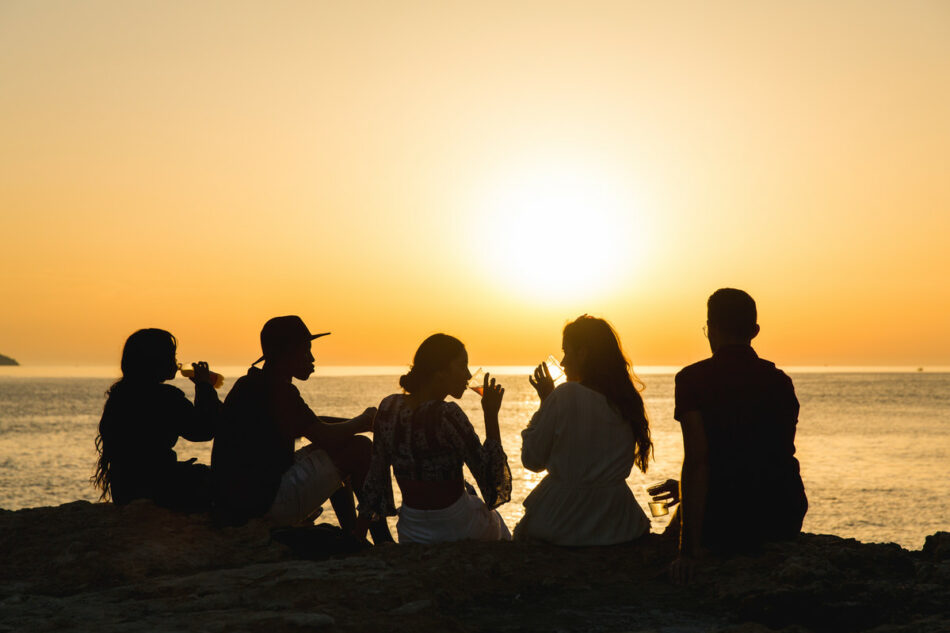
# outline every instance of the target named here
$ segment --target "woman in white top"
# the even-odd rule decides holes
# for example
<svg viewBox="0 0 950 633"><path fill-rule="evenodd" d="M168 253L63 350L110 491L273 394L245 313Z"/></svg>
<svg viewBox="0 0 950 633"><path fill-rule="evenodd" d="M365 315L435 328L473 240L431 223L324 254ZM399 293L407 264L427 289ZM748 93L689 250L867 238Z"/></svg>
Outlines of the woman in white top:
<svg viewBox="0 0 950 633"><path fill-rule="evenodd" d="M514 531L514 539L534 539L565 546L607 545L630 541L649 531L650 523L625 481L634 464L645 473L652 450L652 442L643 402L615 332L605 320L583 315L565 327L563 333L563 366L568 381L555 388L546 365L539 365L529 379L541 399L541 405L522 434L522 463L527 470L549 472L524 501L525 515Z"/></svg>

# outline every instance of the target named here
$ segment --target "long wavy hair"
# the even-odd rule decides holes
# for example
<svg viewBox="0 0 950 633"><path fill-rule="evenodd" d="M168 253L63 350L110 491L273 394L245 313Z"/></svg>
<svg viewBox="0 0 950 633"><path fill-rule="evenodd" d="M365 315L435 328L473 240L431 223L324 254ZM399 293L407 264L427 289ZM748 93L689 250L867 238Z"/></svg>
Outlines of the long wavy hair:
<svg viewBox="0 0 950 633"><path fill-rule="evenodd" d="M641 391L644 384L631 372L631 364L624 354L617 333L606 320L583 314L563 329L563 345L576 350L585 350L580 368L581 384L604 395L610 404L619 410L621 415L631 426L635 438L634 463L642 472L646 472L653 452L653 445Z"/></svg>
<svg viewBox="0 0 950 633"><path fill-rule="evenodd" d="M412 365L408 373L400 377L399 382L404 391L411 394L425 385L432 377L437 372L444 369L461 354L465 352L465 347L459 339L443 333L438 333L430 336L421 343L415 354Z"/></svg>
<svg viewBox="0 0 950 633"><path fill-rule="evenodd" d="M155 328L137 330L127 339L122 352L121 365L122 377L106 391L107 401L99 425L95 444L99 456L95 473L91 478L93 485L101 491L100 500L107 500L111 495L111 467L114 457L111 451L109 438L115 434L116 425L123 421L113 415L109 415L109 400L131 386L159 383L169 378L170 369L175 365L177 341L170 332Z"/></svg>

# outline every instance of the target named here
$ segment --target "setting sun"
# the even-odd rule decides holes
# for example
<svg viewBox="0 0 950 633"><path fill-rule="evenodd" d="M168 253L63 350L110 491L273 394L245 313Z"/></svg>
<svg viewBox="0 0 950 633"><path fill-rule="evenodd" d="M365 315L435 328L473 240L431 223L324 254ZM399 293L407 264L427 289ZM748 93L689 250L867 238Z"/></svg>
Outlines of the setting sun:
<svg viewBox="0 0 950 633"><path fill-rule="evenodd" d="M642 265L649 237L645 219L647 214L627 183L607 171L593 168L596 163L540 160L534 164L510 168L487 185L474 217L488 219L478 225L488 233L481 242L492 245L482 256L486 258L485 265L512 293L553 303L585 299L619 287L630 274Z"/></svg>

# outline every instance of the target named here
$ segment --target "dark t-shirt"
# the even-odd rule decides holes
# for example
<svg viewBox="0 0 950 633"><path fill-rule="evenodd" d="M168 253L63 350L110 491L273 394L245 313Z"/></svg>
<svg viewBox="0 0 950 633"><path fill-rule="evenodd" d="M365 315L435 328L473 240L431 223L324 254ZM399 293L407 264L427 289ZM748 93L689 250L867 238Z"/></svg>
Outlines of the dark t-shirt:
<svg viewBox="0 0 950 633"><path fill-rule="evenodd" d="M303 436L318 419L292 383L275 379L266 369L251 367L247 374L236 381L224 403L223 419L215 439L212 455L212 474L214 485L216 508L224 522L239 523L266 513L272 504L280 484L282 475L293 464L296 439Z"/></svg>
<svg viewBox="0 0 950 633"><path fill-rule="evenodd" d="M197 384L195 405L191 403L179 388L163 383L137 383L124 380L113 387L106 402L100 424L103 448L110 461L110 493L115 504L122 505L139 498L150 499L163 506L183 510L207 510L210 504L206 467L178 462L174 448L180 436L192 442L212 440L221 404L213 387L204 383Z"/></svg>
<svg viewBox="0 0 950 633"><path fill-rule="evenodd" d="M751 346L731 345L719 349L712 357L684 368L676 376L674 417L682 423L689 411L701 412L708 444L709 486L703 529L703 542L706 547L734 549L764 541L789 538L799 532L808 507L795 453L794 442L799 406L791 379L772 363L758 358Z"/></svg>

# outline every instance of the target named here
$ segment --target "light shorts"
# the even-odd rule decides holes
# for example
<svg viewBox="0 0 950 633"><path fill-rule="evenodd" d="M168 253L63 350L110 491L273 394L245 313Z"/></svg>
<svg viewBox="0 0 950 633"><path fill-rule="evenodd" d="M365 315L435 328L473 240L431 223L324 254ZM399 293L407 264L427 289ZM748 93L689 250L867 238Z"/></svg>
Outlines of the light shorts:
<svg viewBox="0 0 950 633"><path fill-rule="evenodd" d="M434 510L420 510L409 507L404 504L400 507L397 528L399 543L414 543L429 544L467 540L511 540L511 534L497 510L490 510L479 497L464 492L457 501L444 509Z"/></svg>
<svg viewBox="0 0 950 633"><path fill-rule="evenodd" d="M310 444L294 452L294 464L283 473L280 485L271 507L265 516L280 525L296 525L301 523L322 506L332 494L343 485L338 470L326 452Z"/></svg>

